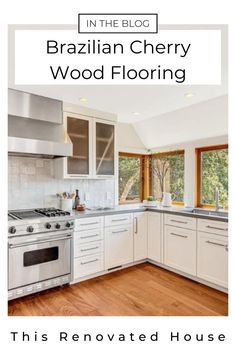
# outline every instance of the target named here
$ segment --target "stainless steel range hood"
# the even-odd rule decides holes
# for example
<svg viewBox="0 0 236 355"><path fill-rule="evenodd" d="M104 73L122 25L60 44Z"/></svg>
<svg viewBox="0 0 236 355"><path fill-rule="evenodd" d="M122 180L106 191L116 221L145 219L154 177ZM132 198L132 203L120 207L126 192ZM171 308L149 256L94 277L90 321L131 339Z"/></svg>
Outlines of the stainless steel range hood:
<svg viewBox="0 0 236 355"><path fill-rule="evenodd" d="M46 158L68 157L72 155L73 149L72 144L63 125L63 119L62 102L57 100L23 92L21 91L9 89L8 110L8 149L9 155L24 156L38 156Z"/></svg>

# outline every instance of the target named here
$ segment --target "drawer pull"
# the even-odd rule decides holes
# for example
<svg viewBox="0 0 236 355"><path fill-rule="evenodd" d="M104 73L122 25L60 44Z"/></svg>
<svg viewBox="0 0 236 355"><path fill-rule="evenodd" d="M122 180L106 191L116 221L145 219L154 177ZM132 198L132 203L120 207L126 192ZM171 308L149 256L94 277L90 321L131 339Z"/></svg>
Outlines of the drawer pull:
<svg viewBox="0 0 236 355"><path fill-rule="evenodd" d="M223 247L227 250L225 251L228 251L228 246L229 245L225 244L214 242L207 240L206 243L215 245Z"/></svg>
<svg viewBox="0 0 236 355"><path fill-rule="evenodd" d="M98 234L91 234L93 235L86 236L82 236L79 238L84 239L95 237L100 235Z"/></svg>
<svg viewBox="0 0 236 355"><path fill-rule="evenodd" d="M123 221L127 220L129 218L124 218L120 219L113 219L112 222Z"/></svg>
<svg viewBox="0 0 236 355"><path fill-rule="evenodd" d="M136 217L134 218L135 224L135 229L134 233L137 234L138 232L138 218Z"/></svg>
<svg viewBox="0 0 236 355"><path fill-rule="evenodd" d="M173 222L185 224L189 223L187 221L183 221L171 219L170 221Z"/></svg>
<svg viewBox="0 0 236 355"><path fill-rule="evenodd" d="M92 225L100 223L97 221L97 222L83 223L81 223L81 226Z"/></svg>
<svg viewBox="0 0 236 355"><path fill-rule="evenodd" d="M170 233L171 235L180 237L184 238L188 238L188 236L174 233Z"/></svg>
<svg viewBox="0 0 236 355"><path fill-rule="evenodd" d="M84 249L81 249L81 253L82 252L98 249L100 247L97 246L95 247L88 248Z"/></svg>
<svg viewBox="0 0 236 355"><path fill-rule="evenodd" d="M114 234L125 232L129 230L127 229L123 229L125 230L113 231L111 232Z"/></svg>
<svg viewBox="0 0 236 355"><path fill-rule="evenodd" d="M81 262L81 265L83 265L95 262L99 260L99 258L98 260L97 258L86 262Z"/></svg>
<svg viewBox="0 0 236 355"><path fill-rule="evenodd" d="M228 228L224 228L216 227L208 225L207 224L206 228L220 230L224 231L228 231Z"/></svg>

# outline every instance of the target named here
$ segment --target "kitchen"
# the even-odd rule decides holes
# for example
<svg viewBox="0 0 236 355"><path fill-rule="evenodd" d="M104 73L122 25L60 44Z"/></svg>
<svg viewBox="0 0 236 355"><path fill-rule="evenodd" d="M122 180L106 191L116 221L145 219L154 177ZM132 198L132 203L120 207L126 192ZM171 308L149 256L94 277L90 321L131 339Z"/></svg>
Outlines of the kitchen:
<svg viewBox="0 0 236 355"><path fill-rule="evenodd" d="M9 315L85 315L89 316L104 315L144 316L173 315L179 316L194 315L227 315L228 265L228 172L227 96L224 87L196 87L189 89L182 87L124 87L120 86L99 88L93 87L39 87L9 88L8 146L9 154L8 273ZM168 105L168 112L160 111ZM158 97L157 103L153 103L154 97Z"/></svg>

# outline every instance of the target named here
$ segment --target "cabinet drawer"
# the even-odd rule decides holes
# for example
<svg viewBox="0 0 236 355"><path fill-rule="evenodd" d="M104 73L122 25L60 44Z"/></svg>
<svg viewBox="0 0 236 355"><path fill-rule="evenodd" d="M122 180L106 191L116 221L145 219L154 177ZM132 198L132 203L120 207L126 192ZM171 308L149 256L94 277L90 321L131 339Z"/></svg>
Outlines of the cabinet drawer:
<svg viewBox="0 0 236 355"><path fill-rule="evenodd" d="M96 229L92 230L84 231L80 232L76 231L74 233L74 241L77 243L81 243L81 244L94 241L103 240L104 238L104 234L103 229Z"/></svg>
<svg viewBox="0 0 236 355"><path fill-rule="evenodd" d="M85 218L77 219L75 221L75 231L81 231L95 229L102 228L103 226L103 222L104 218L102 217L93 217L89 218Z"/></svg>
<svg viewBox="0 0 236 355"><path fill-rule="evenodd" d="M93 254L95 255L86 256L74 259L74 279L80 278L86 276L91 275L104 270L104 255L102 254Z"/></svg>
<svg viewBox="0 0 236 355"><path fill-rule="evenodd" d="M211 220L207 219L198 219L198 228L197 226L198 231L202 231L208 233L216 234L219 235L228 236L228 222L224 222Z"/></svg>
<svg viewBox="0 0 236 355"><path fill-rule="evenodd" d="M184 228L196 230L196 218L190 217L181 216L173 214L165 214L164 217L164 222L166 225L170 225Z"/></svg>
<svg viewBox="0 0 236 355"><path fill-rule="evenodd" d="M196 275L196 231L188 230L189 229L178 228L170 226L165 226L164 233L164 264L165 264L176 269L187 273L192 275Z"/></svg>
<svg viewBox="0 0 236 355"><path fill-rule="evenodd" d="M94 254L102 253L103 251L103 241L98 241L87 243L82 244L78 243L79 242L75 240L74 243L74 257L81 257Z"/></svg>
<svg viewBox="0 0 236 355"><path fill-rule="evenodd" d="M111 226L115 226L127 224L131 224L132 222L132 214L130 213L128 214L121 214L111 215L105 216L105 226L107 227Z"/></svg>
<svg viewBox="0 0 236 355"><path fill-rule="evenodd" d="M227 238L213 235L206 233L202 232L198 232L198 244L197 267L197 276L203 279L227 288L228 280L228 249Z"/></svg>

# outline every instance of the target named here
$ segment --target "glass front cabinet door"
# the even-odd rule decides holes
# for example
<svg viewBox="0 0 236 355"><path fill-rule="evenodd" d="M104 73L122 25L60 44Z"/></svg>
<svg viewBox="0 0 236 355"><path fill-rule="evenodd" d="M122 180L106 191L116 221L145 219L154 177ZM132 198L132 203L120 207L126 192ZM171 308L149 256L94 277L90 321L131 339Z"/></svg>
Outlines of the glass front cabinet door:
<svg viewBox="0 0 236 355"><path fill-rule="evenodd" d="M105 176L110 177L115 176L115 125L107 123L100 121L96 121L95 124L95 172L96 176L101 177Z"/></svg>
<svg viewBox="0 0 236 355"><path fill-rule="evenodd" d="M67 133L73 145L73 156L66 158L67 162L66 167L66 174L70 177L88 177L92 174L91 167L91 159L92 149L91 142L92 144L91 133L92 128L90 119L85 118L78 116L68 114L66 118Z"/></svg>

